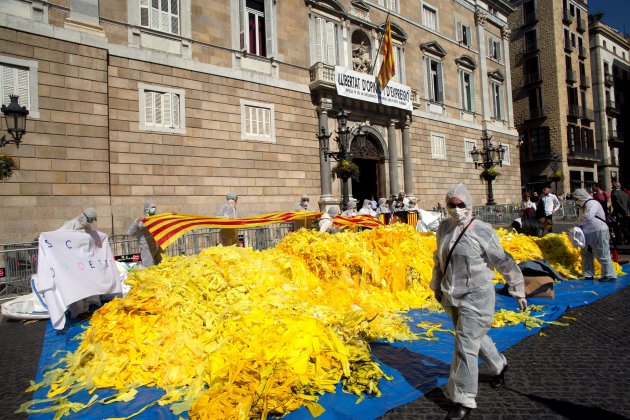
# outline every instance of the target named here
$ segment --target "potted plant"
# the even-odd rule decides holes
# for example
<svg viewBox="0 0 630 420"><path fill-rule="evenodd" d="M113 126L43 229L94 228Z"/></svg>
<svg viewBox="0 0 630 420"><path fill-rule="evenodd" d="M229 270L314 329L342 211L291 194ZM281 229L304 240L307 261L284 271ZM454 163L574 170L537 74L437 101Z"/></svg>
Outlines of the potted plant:
<svg viewBox="0 0 630 420"><path fill-rule="evenodd" d="M358 180L359 176L359 167L355 163L348 159L342 159L331 169L331 174L333 181L335 178L346 179L353 179Z"/></svg>
<svg viewBox="0 0 630 420"><path fill-rule="evenodd" d="M489 168L485 168L480 174L480 179L484 180L485 181L492 181L496 179L497 177L501 175L501 174L495 167L491 167Z"/></svg>
<svg viewBox="0 0 630 420"><path fill-rule="evenodd" d="M12 156L6 153L0 152L0 180L4 180L10 178L13 174L16 169L17 169L17 165Z"/></svg>

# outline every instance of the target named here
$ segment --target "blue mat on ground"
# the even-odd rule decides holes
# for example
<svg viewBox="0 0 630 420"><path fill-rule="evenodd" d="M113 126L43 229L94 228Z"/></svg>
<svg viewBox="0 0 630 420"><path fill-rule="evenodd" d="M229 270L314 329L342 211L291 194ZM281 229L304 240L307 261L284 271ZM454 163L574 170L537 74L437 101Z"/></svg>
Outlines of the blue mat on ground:
<svg viewBox="0 0 630 420"><path fill-rule="evenodd" d="M392 409L412 401L446 382L455 341L450 333L436 332L437 341L416 340L412 342L372 343L372 353L386 374L393 377L392 381L380 380L379 387L383 395L379 398L367 397L357 405L358 396L343 393L339 383L336 393L328 393L320 397L319 403L327 410L317 419L330 420L365 419L376 419ZM630 285L630 275L625 275L615 282L603 283L596 281L564 281L555 285L555 299L529 299L529 303L547 306L541 318L547 321L557 320L567 309L589 304ZM64 418L99 419L110 417L124 417L136 412L146 405L160 398L164 394L160 389L142 387L134 400L128 403L115 403L107 405L96 405ZM59 355L54 355L57 350L74 351L80 343L75 338L88 325L85 321L72 324L64 335L57 333L49 322L45 336L36 381L41 381L45 367L57 362ZM493 329L489 333L501 352L530 335L540 333L540 328L527 329L523 324L518 326ZM445 313L433 313L422 310L412 310L407 314L413 319L408 323L414 331L423 332L415 325L424 321L442 323L443 328L452 329L451 321ZM172 414L168 406L162 407L154 405L135 418L142 419L168 419L181 417ZM509 296L496 295L496 309L516 309L516 301ZM302 408L284 417L291 420L313 418L306 408ZM87 402L91 397L86 391L72 396L72 401ZM31 414L29 418L36 420L53 419L53 413ZM40 389L34 393L34 399L44 399L48 389ZM101 398L115 393L110 390L97 390L96 394ZM630 272L630 264L623 265L625 273Z"/></svg>

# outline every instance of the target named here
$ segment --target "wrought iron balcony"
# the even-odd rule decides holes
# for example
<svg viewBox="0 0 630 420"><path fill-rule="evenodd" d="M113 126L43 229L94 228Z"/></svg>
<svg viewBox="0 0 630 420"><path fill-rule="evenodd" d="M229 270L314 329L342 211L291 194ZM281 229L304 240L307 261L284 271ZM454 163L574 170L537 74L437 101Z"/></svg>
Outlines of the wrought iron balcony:
<svg viewBox="0 0 630 420"><path fill-rule="evenodd" d="M608 99L606 101L606 109L607 113L617 115L621 114L621 111L619 105L615 101Z"/></svg>
<svg viewBox="0 0 630 420"><path fill-rule="evenodd" d="M562 21L566 24L569 25L574 22L574 18L570 15L569 10L565 10L567 9L563 10L563 17Z"/></svg>
<svg viewBox="0 0 630 420"><path fill-rule="evenodd" d="M604 78L604 82L606 86L613 86L614 84L614 80L613 75L609 73L605 73Z"/></svg>
<svg viewBox="0 0 630 420"><path fill-rule="evenodd" d="M587 57L587 49L583 46L578 46L578 57L581 59L586 59Z"/></svg>
<svg viewBox="0 0 630 420"><path fill-rule="evenodd" d="M577 31L581 33L584 33L586 30L586 24L585 19L581 18L578 18L577 21Z"/></svg>
<svg viewBox="0 0 630 420"><path fill-rule="evenodd" d="M586 88L590 87L590 79L589 77L585 75L581 75L580 78L580 85L582 88Z"/></svg>
<svg viewBox="0 0 630 420"><path fill-rule="evenodd" d="M576 104L569 104L567 112L569 117L578 118L580 117L580 109L578 105Z"/></svg>
<svg viewBox="0 0 630 420"><path fill-rule="evenodd" d="M573 45L571 43L570 39L566 39L565 37L564 44L564 48L565 52L571 53L574 49Z"/></svg>
<svg viewBox="0 0 630 420"><path fill-rule="evenodd" d="M594 110L584 107L582 107L581 111L581 115L580 115L583 120L594 121Z"/></svg>
<svg viewBox="0 0 630 420"><path fill-rule="evenodd" d="M568 69L566 73L566 81L569 83L575 83L577 80L577 75L575 71L573 70Z"/></svg>
<svg viewBox="0 0 630 420"><path fill-rule="evenodd" d="M624 143L624 139L623 132L619 132L616 130L609 130L608 134L608 138L609 146L612 147L623 147Z"/></svg>
<svg viewBox="0 0 630 420"><path fill-rule="evenodd" d="M532 11L524 14L524 24L529 24L534 23L538 20L536 11Z"/></svg>
<svg viewBox="0 0 630 420"><path fill-rule="evenodd" d="M571 159L576 160L597 161L601 161L601 151L597 149L575 146L571 146L573 147L569 147L568 154L568 158Z"/></svg>
<svg viewBox="0 0 630 420"><path fill-rule="evenodd" d="M545 108L541 107L539 108L530 108L529 111L528 116L528 120L542 118L546 117L546 113Z"/></svg>

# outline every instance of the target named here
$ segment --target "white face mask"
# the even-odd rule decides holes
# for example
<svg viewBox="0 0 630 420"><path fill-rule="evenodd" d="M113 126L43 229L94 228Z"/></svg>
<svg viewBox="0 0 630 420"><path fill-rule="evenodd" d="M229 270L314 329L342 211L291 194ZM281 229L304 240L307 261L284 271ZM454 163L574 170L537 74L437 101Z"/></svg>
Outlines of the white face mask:
<svg viewBox="0 0 630 420"><path fill-rule="evenodd" d="M465 208L461 209L457 207L453 208L448 208L447 210L450 217L460 222L466 219L467 213L467 209Z"/></svg>

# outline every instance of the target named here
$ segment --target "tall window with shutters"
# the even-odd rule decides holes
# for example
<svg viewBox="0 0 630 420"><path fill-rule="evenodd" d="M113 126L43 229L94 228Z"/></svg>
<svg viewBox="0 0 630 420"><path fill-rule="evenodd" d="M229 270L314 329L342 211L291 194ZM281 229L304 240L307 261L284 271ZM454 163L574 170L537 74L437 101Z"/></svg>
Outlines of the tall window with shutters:
<svg viewBox="0 0 630 420"><path fill-rule="evenodd" d="M468 47L472 47L472 31L470 25L466 25L462 22L457 22L457 39L459 43Z"/></svg>
<svg viewBox="0 0 630 420"><path fill-rule="evenodd" d="M319 16L314 16L311 22L312 36L312 59L313 63L321 62L325 64L332 65L338 64L338 55L339 23Z"/></svg>
<svg viewBox="0 0 630 420"><path fill-rule="evenodd" d="M437 159L446 159L446 150L445 137L440 134L431 134L431 150L432 158Z"/></svg>
<svg viewBox="0 0 630 420"><path fill-rule="evenodd" d="M262 57L271 57L275 56L275 0L238 0L239 10L240 49L250 54Z"/></svg>
<svg viewBox="0 0 630 420"><path fill-rule="evenodd" d="M490 81L490 89L492 100L493 108L493 112L492 117L496 120L503 120L503 85L496 81Z"/></svg>
<svg viewBox="0 0 630 420"><path fill-rule="evenodd" d="M442 64L441 62L431 57L425 57L426 63L427 89L428 99L433 102L443 103L444 99L443 85Z"/></svg>
<svg viewBox="0 0 630 420"><path fill-rule="evenodd" d="M140 122L139 129L143 131L154 131L178 133L182 134L185 133L185 114L184 91L179 89L175 89L164 87L144 85L142 83L139 87L140 97Z"/></svg>
<svg viewBox="0 0 630 420"><path fill-rule="evenodd" d="M422 13L423 25L428 28L437 31L438 29L438 13L437 9L433 7L423 3L422 8Z"/></svg>
<svg viewBox="0 0 630 420"><path fill-rule="evenodd" d="M461 97L462 110L469 112L475 112L475 99L474 80L473 73L461 69L458 71L459 75L459 83L460 87Z"/></svg>
<svg viewBox="0 0 630 420"><path fill-rule="evenodd" d="M0 87L1 101L3 105L10 105L10 95L18 95L20 105L30 109L29 70L28 68L23 68L7 65L0 63L0 71L1 75L0 82Z"/></svg>
<svg viewBox="0 0 630 420"><path fill-rule="evenodd" d="M383 6L389 10L398 13L399 11L399 0L378 0L378 5Z"/></svg>
<svg viewBox="0 0 630 420"><path fill-rule="evenodd" d="M492 37L488 37L488 57L498 62L502 62L502 60L501 45L500 40L497 39Z"/></svg>
<svg viewBox="0 0 630 420"><path fill-rule="evenodd" d="M180 9L179 0L140 0L140 24L144 27L163 32L179 35L180 31Z"/></svg>

